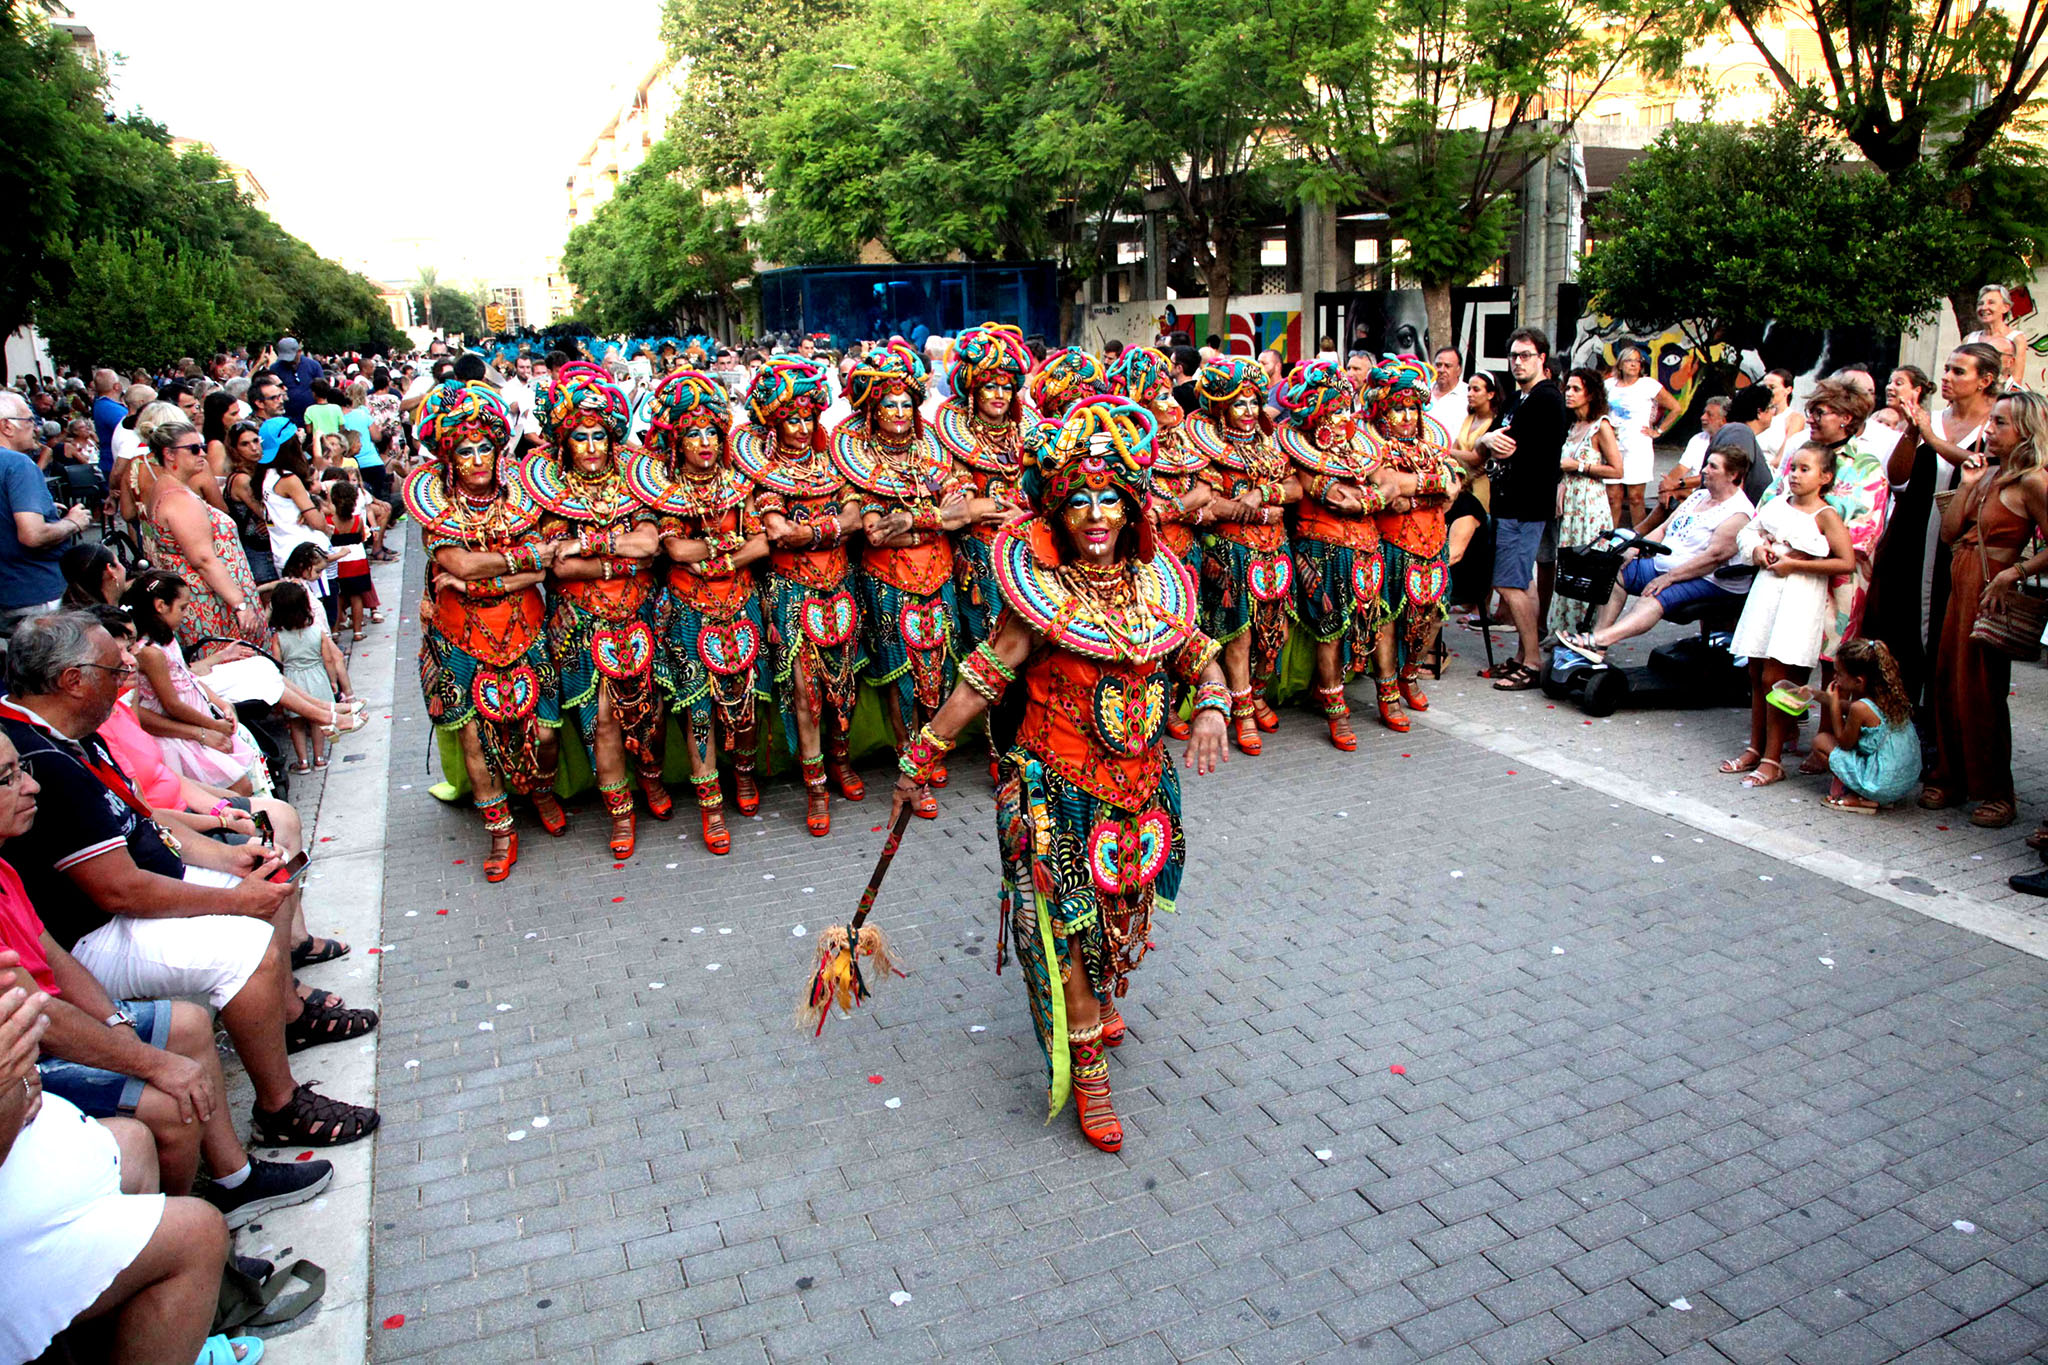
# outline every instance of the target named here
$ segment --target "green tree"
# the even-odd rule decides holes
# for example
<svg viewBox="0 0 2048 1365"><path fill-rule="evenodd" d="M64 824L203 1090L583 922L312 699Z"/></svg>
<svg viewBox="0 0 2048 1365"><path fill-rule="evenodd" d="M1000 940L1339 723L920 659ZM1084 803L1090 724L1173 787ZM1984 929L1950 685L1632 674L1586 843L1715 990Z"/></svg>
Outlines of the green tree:
<svg viewBox="0 0 2048 1365"><path fill-rule="evenodd" d="M168 357L208 353L248 334L254 322L241 293L239 275L230 261L195 250L171 248L150 232L89 238L70 257L71 285L64 302L41 309L40 327L58 359L80 368L102 362L123 369L159 365Z"/></svg>
<svg viewBox="0 0 2048 1365"><path fill-rule="evenodd" d="M432 289L433 321L430 325L436 330L452 335L458 334L473 340L484 332L481 302L469 293L446 284L437 284ZM425 316L427 289L416 283L413 293L414 306Z"/></svg>
<svg viewBox="0 0 2048 1365"><path fill-rule="evenodd" d="M1596 308L1645 331L1682 326L1697 347L1716 337L1745 340L1769 321L1814 330L1862 323L1883 332L1904 330L1931 315L1956 281L1974 268L1962 251L1972 232L1963 215L1924 179L1899 180L1847 163L1843 146L1782 118L1758 128L1708 124L1674 124L1626 171L1599 208L1593 228L1598 243L1581 265L1580 279Z"/></svg>
<svg viewBox="0 0 2048 1365"><path fill-rule="evenodd" d="M1931 178L1971 229L1967 252L1975 265L1949 295L1960 327L1971 329L1976 285L2025 275L2048 247L2048 173L2034 139L2041 127L2040 87L2048 69L2048 4L2033 0L2017 6L1926 0L1694 0L1693 13L1700 32L1731 28L1751 39L1776 82L1804 117L1817 118L1854 145L1873 166L1917 197ZM1812 29L1821 51L1820 66L1797 70L1764 40L1759 28L1779 24Z"/></svg>
<svg viewBox="0 0 2048 1365"><path fill-rule="evenodd" d="M753 268L740 225L742 206L731 196L707 192L702 180L683 164L681 144L673 137L663 139L589 220L572 230L563 257L564 272L584 295L580 315L603 331L677 331L701 325L721 329L733 318Z"/></svg>
<svg viewBox="0 0 2048 1365"><path fill-rule="evenodd" d="M756 143L742 131L772 109L782 61L856 8L850 0L665 0L661 33L676 68L685 72L685 93L671 132L678 142L677 161L703 173L710 184L759 186L761 167L755 157Z"/></svg>
<svg viewBox="0 0 2048 1365"><path fill-rule="evenodd" d="M436 325L434 315L434 301L439 282L438 268L431 266L420 266L413 292L418 303L425 328L433 329Z"/></svg>
<svg viewBox="0 0 2048 1365"><path fill-rule="evenodd" d="M72 50L70 36L25 20L26 6L0 5L0 148L0 193L9 207L0 217L0 335L10 334L30 318L35 303L64 272L77 215L81 181L88 176L92 121L100 116L101 73L83 66Z"/></svg>
<svg viewBox="0 0 2048 1365"><path fill-rule="evenodd" d="M1312 55L1307 78L1312 97L1295 108L1294 134L1305 155L1291 178L1300 198L1326 204L1365 205L1387 213L1389 235L1408 244L1401 264L1423 287L1434 344L1451 336L1450 289L1474 280L1504 257L1516 219L1515 196L1526 179L1568 138L1585 110L1626 70L1673 73L1682 55L1682 41L1661 24L1670 0L1331 0L1321 49Z"/></svg>

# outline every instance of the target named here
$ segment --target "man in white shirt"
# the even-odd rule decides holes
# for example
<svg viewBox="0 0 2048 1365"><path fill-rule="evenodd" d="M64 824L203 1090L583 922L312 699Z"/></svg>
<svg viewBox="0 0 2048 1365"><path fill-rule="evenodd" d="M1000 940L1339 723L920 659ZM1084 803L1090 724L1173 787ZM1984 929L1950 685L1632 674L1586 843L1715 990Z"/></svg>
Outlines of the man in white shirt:
<svg viewBox="0 0 2048 1365"><path fill-rule="evenodd" d="M1437 421L1449 434L1456 435L1467 417L1467 394L1459 351L1453 346L1439 347L1434 356L1435 381L1426 408L1427 415Z"/></svg>
<svg viewBox="0 0 2048 1365"><path fill-rule="evenodd" d="M521 355L513 360L512 375L500 382L499 393L511 419L511 430L516 434L526 430L534 415L533 362L529 356Z"/></svg>

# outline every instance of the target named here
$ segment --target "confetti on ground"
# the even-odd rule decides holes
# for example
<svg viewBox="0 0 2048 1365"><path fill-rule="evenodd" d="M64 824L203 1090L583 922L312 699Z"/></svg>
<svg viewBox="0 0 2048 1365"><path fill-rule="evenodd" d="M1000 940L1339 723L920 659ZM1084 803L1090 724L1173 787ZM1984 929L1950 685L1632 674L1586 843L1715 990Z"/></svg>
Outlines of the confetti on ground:
<svg viewBox="0 0 2048 1365"><path fill-rule="evenodd" d="M448 909L444 908L443 909L439 909L435 912L437 916L446 916L450 913Z"/></svg>
<svg viewBox="0 0 2048 1365"><path fill-rule="evenodd" d="M792 927L792 936L801 937L806 933L805 925L798 924Z"/></svg>
<svg viewBox="0 0 2048 1365"><path fill-rule="evenodd" d="M1318 1160L1325 1161L1332 1159L1333 1154L1330 1149L1316 1149L1312 1153Z"/></svg>
<svg viewBox="0 0 2048 1365"><path fill-rule="evenodd" d="M651 981L649 985L651 989L663 989L666 983L662 981Z"/></svg>
<svg viewBox="0 0 2048 1365"><path fill-rule="evenodd" d="M484 1021L478 1024L478 1031L494 1031L495 1026L492 1022Z"/></svg>
<svg viewBox="0 0 2048 1365"><path fill-rule="evenodd" d="M378 947L373 947L366 950L367 954L374 955L382 953L382 949Z"/></svg>
<svg viewBox="0 0 2048 1365"><path fill-rule="evenodd" d="M1774 881L1774 877L1767 874L1759 874L1759 880L1765 882L1770 882Z"/></svg>
<svg viewBox="0 0 2048 1365"><path fill-rule="evenodd" d="M538 932L529 932L524 935L525 940L535 940L538 936Z"/></svg>
<svg viewBox="0 0 2048 1365"><path fill-rule="evenodd" d="M525 1130L521 1129L519 1130L513 1130L507 1133L506 1138L507 1142L516 1142L523 1141L527 1134Z"/></svg>
<svg viewBox="0 0 2048 1365"><path fill-rule="evenodd" d="M771 873L764 873L761 878L765 881L771 881L775 880L775 874Z"/></svg>
<svg viewBox="0 0 2048 1365"><path fill-rule="evenodd" d="M722 927L717 931L722 935L729 935L734 931L729 927Z"/></svg>
<svg viewBox="0 0 2048 1365"><path fill-rule="evenodd" d="M669 863L664 866L669 870L674 870L680 865L676 863Z"/></svg>
<svg viewBox="0 0 2048 1365"><path fill-rule="evenodd" d="M419 913L415 910L409 910L405 912L404 911L405 917L416 917Z"/></svg>
<svg viewBox="0 0 2048 1365"><path fill-rule="evenodd" d="M885 1108L892 1110L899 1109L902 1103L900 1097L892 1097L884 1101Z"/></svg>
<svg viewBox="0 0 2048 1365"><path fill-rule="evenodd" d="M693 926L690 931L693 935L705 933L703 926Z"/></svg>
<svg viewBox="0 0 2048 1365"><path fill-rule="evenodd" d="M1651 861L1656 864L1663 864L1666 860L1660 855L1652 855Z"/></svg>
<svg viewBox="0 0 2048 1365"><path fill-rule="evenodd" d="M611 903L617 904L624 902L625 898L624 896L616 896L611 899Z"/></svg>
<svg viewBox="0 0 2048 1365"><path fill-rule="evenodd" d="M1344 811L1339 811L1335 813L1336 818L1348 818L1348 812Z"/></svg>
<svg viewBox="0 0 2048 1365"><path fill-rule="evenodd" d="M879 1074L872 1074L867 1077L868 1083L875 1085L881 1085L884 1081L884 1077Z"/></svg>
<svg viewBox="0 0 2048 1365"><path fill-rule="evenodd" d="M1687 1312L1691 1311L1691 1306L1688 1299L1681 1297L1670 1301L1669 1306L1681 1312Z"/></svg>
<svg viewBox="0 0 2048 1365"><path fill-rule="evenodd" d="M802 894L814 894L815 890L814 887L808 886L801 888Z"/></svg>
<svg viewBox="0 0 2048 1365"><path fill-rule="evenodd" d="M903 1306L913 1301L913 1295L905 1291L893 1291L889 1296L890 1303L895 1306Z"/></svg>
<svg viewBox="0 0 2048 1365"><path fill-rule="evenodd" d="M970 1026L970 1033L977 1033L986 1031L986 1027L981 1025Z"/></svg>
<svg viewBox="0 0 2048 1365"><path fill-rule="evenodd" d="M1392 1074L1399 1075L1406 1075L1406 1070L1403 1064L1397 1063L1390 1065L1389 1069Z"/></svg>
<svg viewBox="0 0 2048 1365"><path fill-rule="evenodd" d="M404 1326L406 1319L404 1314L393 1314L384 1319L381 1325L385 1330L395 1330Z"/></svg>
<svg viewBox="0 0 2048 1365"><path fill-rule="evenodd" d="M883 832L884 826L882 825L871 827L871 832Z"/></svg>
<svg viewBox="0 0 2048 1365"><path fill-rule="evenodd" d="M418 1069L421 1062L417 1059L409 1059L404 1062L404 1069Z"/></svg>
<svg viewBox="0 0 2048 1365"><path fill-rule="evenodd" d="M1454 870L1449 874L1453 878L1462 878L1465 873L1461 870Z"/></svg>
<svg viewBox="0 0 2048 1365"><path fill-rule="evenodd" d="M1518 770L1509 769L1511 770L1506 770L1507 775L1518 775Z"/></svg>
<svg viewBox="0 0 2048 1365"><path fill-rule="evenodd" d="M1978 1226L1968 1220L1958 1219L1953 1221L1951 1226L1956 1230L1968 1234L1975 1233Z"/></svg>
<svg viewBox="0 0 2048 1365"><path fill-rule="evenodd" d="M550 1122L550 1118L545 1115L536 1116L531 1119L531 1126L535 1128L545 1128L549 1126Z"/></svg>
<svg viewBox="0 0 2048 1365"><path fill-rule="evenodd" d="M508 1003L499 1003L496 1007L496 1011L501 1013L510 1011L513 1007Z"/></svg>
<svg viewBox="0 0 2048 1365"><path fill-rule="evenodd" d="M300 1153L293 1159L298 1162L304 1162L312 1160L314 1155L311 1149Z"/></svg>
<svg viewBox="0 0 2048 1365"><path fill-rule="evenodd" d="M706 971L715 972L721 970L722 963L706 963Z"/></svg>
<svg viewBox="0 0 2048 1365"><path fill-rule="evenodd" d="M454 859L452 865L460 866L466 864L466 859Z"/></svg>
<svg viewBox="0 0 2048 1365"><path fill-rule="evenodd" d="M625 867L625 863L621 862L614 862L614 870L621 870Z"/></svg>
<svg viewBox="0 0 2048 1365"><path fill-rule="evenodd" d="M1818 959L1818 961L1832 970L1836 965L1835 960L1830 957L1823 956Z"/></svg>
<svg viewBox="0 0 2048 1365"><path fill-rule="evenodd" d="M1552 955L1564 955L1566 950L1560 946L1556 946L1554 945L1551 950Z"/></svg>

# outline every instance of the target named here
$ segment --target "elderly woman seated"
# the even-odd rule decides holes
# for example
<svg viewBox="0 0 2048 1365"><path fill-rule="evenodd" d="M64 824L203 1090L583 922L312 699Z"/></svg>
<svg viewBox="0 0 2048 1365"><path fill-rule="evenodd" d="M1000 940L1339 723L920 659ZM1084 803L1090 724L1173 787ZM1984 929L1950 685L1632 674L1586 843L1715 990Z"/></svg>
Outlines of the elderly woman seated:
<svg viewBox="0 0 2048 1365"><path fill-rule="evenodd" d="M1645 524L1639 534L1669 546L1668 553L1645 559L1638 553L1624 567L1592 633L1564 632L1559 638L1568 647L1598 664L1611 645L1647 632L1674 609L1722 598L1737 606L1747 586L1746 577L1723 574L1736 557L1736 538L1756 509L1742 489L1751 462L1741 450L1723 448L1708 454L1701 476L1703 485L1675 508ZM1622 614L1630 595L1637 595L1637 604Z"/></svg>

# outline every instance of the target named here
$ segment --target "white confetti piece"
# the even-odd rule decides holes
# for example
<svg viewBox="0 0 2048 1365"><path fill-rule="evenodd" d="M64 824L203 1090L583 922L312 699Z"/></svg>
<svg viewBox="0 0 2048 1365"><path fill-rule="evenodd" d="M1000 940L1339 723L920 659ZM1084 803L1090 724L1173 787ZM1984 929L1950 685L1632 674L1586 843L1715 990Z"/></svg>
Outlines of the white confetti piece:
<svg viewBox="0 0 2048 1365"><path fill-rule="evenodd" d="M814 894L815 890L814 887L807 886L800 889L803 894Z"/></svg>
<svg viewBox="0 0 2048 1365"><path fill-rule="evenodd" d="M1759 880L1763 882L1772 882L1775 880L1773 876L1766 874L1759 874Z"/></svg>
<svg viewBox="0 0 2048 1365"><path fill-rule="evenodd" d="M806 931L806 927L800 923L792 927L792 936L801 937L805 935Z"/></svg>
<svg viewBox="0 0 2048 1365"><path fill-rule="evenodd" d="M417 1059L408 1059L403 1064L405 1069L418 1069L421 1062Z"/></svg>
<svg viewBox="0 0 2048 1365"><path fill-rule="evenodd" d="M516 1142L523 1141L527 1134L526 1130L513 1130L507 1133L506 1138L508 1142Z"/></svg>
<svg viewBox="0 0 2048 1365"><path fill-rule="evenodd" d="M885 1108L893 1110L900 1108L902 1103L900 1097L891 1097L884 1101Z"/></svg>
<svg viewBox="0 0 2048 1365"><path fill-rule="evenodd" d="M1563 947L1554 945L1551 950L1552 955L1564 955L1566 950Z"/></svg>
<svg viewBox="0 0 2048 1365"><path fill-rule="evenodd" d="M409 910L404 913L404 917L417 917L419 911L415 910Z"/></svg>
<svg viewBox="0 0 2048 1365"><path fill-rule="evenodd" d="M1348 818L1348 812L1344 811L1338 811L1336 814L1336 818Z"/></svg>
<svg viewBox="0 0 2048 1365"><path fill-rule="evenodd" d="M694 935L702 935L705 931L702 926L693 926L690 931Z"/></svg>
<svg viewBox="0 0 2048 1365"><path fill-rule="evenodd" d="M529 932L524 935L525 940L535 940L538 936L538 932Z"/></svg>
<svg viewBox="0 0 2048 1365"><path fill-rule="evenodd" d="M501 1013L510 1011L513 1007L510 1003L500 1003L496 1005L496 1011Z"/></svg>
<svg viewBox="0 0 2048 1365"><path fill-rule="evenodd" d="M707 963L705 969L711 972L715 972L720 970L723 964L722 963Z"/></svg>
<svg viewBox="0 0 2048 1365"><path fill-rule="evenodd" d="M905 1291L893 1291L889 1296L890 1303L895 1306L903 1306L913 1301L913 1295Z"/></svg>
<svg viewBox="0 0 2048 1365"><path fill-rule="evenodd" d="M412 784L402 784L400 790L408 790L408 791L412 789Z"/></svg>
<svg viewBox="0 0 2048 1365"><path fill-rule="evenodd" d="M536 1116L531 1119L531 1126L535 1128L545 1128L549 1126L550 1122L550 1118L545 1115Z"/></svg>
<svg viewBox="0 0 2048 1365"><path fill-rule="evenodd" d="M766 873L761 875L764 881L771 881L775 880L775 874L771 873Z"/></svg>
<svg viewBox="0 0 2048 1365"><path fill-rule="evenodd" d="M1681 1297L1670 1302L1669 1306L1681 1312L1687 1312L1691 1311L1691 1305L1688 1299Z"/></svg>
<svg viewBox="0 0 2048 1365"><path fill-rule="evenodd" d="M389 943L379 944L380 949L382 953L389 953L394 951L397 945Z"/></svg>
<svg viewBox="0 0 2048 1365"><path fill-rule="evenodd" d="M478 1024L478 1031L482 1031L487 1032L494 1031L495 1025L489 1021L483 1021Z"/></svg>
<svg viewBox="0 0 2048 1365"><path fill-rule="evenodd" d="M986 1027L981 1025L970 1026L970 1033L977 1033L986 1031Z"/></svg>
<svg viewBox="0 0 2048 1365"><path fill-rule="evenodd" d="M729 927L722 927L717 931L721 935L729 935L734 931Z"/></svg>
<svg viewBox="0 0 2048 1365"><path fill-rule="evenodd" d="M1704 836L1695 836L1692 841L1696 843L1704 844Z"/></svg>
<svg viewBox="0 0 2048 1365"><path fill-rule="evenodd" d="M1465 873L1461 870L1454 870L1449 874L1454 879L1463 877Z"/></svg>
<svg viewBox="0 0 2048 1365"><path fill-rule="evenodd" d="M662 989L666 986L664 981L653 981L648 984L651 989Z"/></svg>
<svg viewBox="0 0 2048 1365"><path fill-rule="evenodd" d="M1822 956L1817 959L1821 964L1831 969L1836 966L1835 960L1830 957Z"/></svg>
<svg viewBox="0 0 2048 1365"><path fill-rule="evenodd" d="M1660 855L1652 855L1651 861L1656 864L1663 864L1666 860Z"/></svg>
<svg viewBox="0 0 2048 1365"><path fill-rule="evenodd" d="M666 869L671 870L678 868L679 864L675 863L669 863L665 865Z"/></svg>
<svg viewBox="0 0 2048 1365"><path fill-rule="evenodd" d="M1333 1154L1330 1149L1317 1149L1312 1153L1318 1160L1325 1161L1332 1159Z"/></svg>
<svg viewBox="0 0 2048 1365"><path fill-rule="evenodd" d="M1955 1230L1968 1234L1975 1233L1978 1226L1968 1220L1958 1219L1953 1221L1951 1225Z"/></svg>

